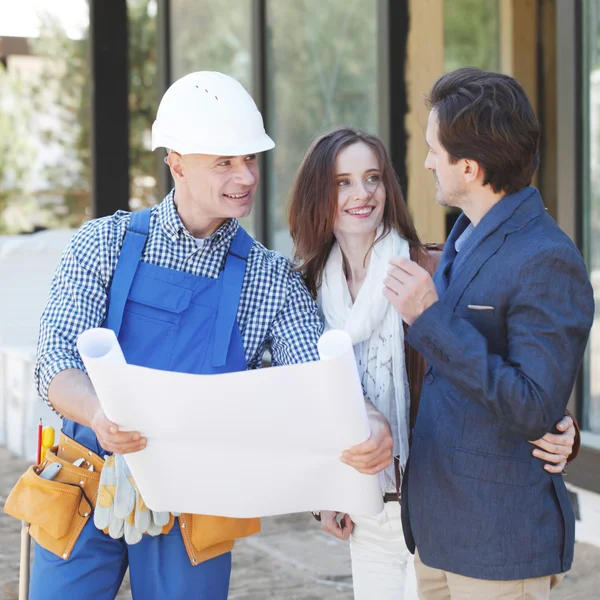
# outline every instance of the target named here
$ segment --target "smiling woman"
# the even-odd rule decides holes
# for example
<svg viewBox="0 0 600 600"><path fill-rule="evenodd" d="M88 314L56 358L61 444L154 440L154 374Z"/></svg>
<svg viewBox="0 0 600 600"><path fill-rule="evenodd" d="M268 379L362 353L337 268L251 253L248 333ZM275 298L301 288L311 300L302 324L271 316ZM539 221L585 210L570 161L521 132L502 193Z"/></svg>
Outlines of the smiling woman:
<svg viewBox="0 0 600 600"><path fill-rule="evenodd" d="M292 192L289 213L290 232L295 244L296 257L309 289L315 297L321 284L324 267L337 235L356 239L369 236L367 247L363 249L362 262L367 259L366 253L375 240L376 223L382 225L382 235L396 229L415 249L421 245L407 208L398 180L383 144L380 139L357 128L346 126L341 126L324 133L315 140L306 155L298 171ZM349 248L357 248L356 243L348 243Z"/></svg>
<svg viewBox="0 0 600 600"><path fill-rule="evenodd" d="M338 240L368 231L375 231L371 222L379 222L385 206L385 190L381 182L379 160L374 150L364 142L357 142L344 148L338 154L335 167L336 173L335 179L338 190L338 212L334 229L334 234Z"/></svg>
<svg viewBox="0 0 600 600"><path fill-rule="evenodd" d="M296 246L296 258L308 287L317 298L327 329L344 329L351 337L359 373L365 394L385 421L390 423L394 461L379 465L368 472L378 474L385 505L384 511L375 517L341 514L339 524L333 511L322 511L320 517L323 529L341 539L350 539L354 590L356 600L403 598L404 582L409 554L402 541L398 495L401 476L408 454L408 435L411 410L405 356L402 320L382 292L392 257L408 258L420 245L389 158L381 140L354 127L342 126L320 135L309 150L299 170L293 191L290 212L291 233ZM349 456L342 460L353 466Z"/></svg>

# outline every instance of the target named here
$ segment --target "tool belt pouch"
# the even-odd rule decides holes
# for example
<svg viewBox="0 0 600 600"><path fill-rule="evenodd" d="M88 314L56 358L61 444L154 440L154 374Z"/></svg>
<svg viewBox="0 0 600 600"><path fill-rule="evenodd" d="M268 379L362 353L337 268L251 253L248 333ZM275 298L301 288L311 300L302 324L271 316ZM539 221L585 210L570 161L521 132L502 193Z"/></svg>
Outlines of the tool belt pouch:
<svg viewBox="0 0 600 600"><path fill-rule="evenodd" d="M243 519L194 514L190 515L192 524L191 539L192 544L198 552L219 544L250 536L260 531L261 526L258 518Z"/></svg>
<svg viewBox="0 0 600 600"><path fill-rule="evenodd" d="M23 521L30 523L30 534L40 546L64 559L68 558L84 526L92 513L96 499L100 474L77 467L57 456L58 447L48 450L45 461L40 465L32 466L22 475L6 500L4 512ZM46 480L38 475L53 462L59 462L62 466L54 480Z"/></svg>

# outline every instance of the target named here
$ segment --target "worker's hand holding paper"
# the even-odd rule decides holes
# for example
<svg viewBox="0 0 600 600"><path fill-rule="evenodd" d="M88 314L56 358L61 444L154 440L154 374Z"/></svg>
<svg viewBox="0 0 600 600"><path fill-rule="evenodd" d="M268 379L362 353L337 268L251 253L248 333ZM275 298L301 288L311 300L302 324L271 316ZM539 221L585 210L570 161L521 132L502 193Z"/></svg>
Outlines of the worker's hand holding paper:
<svg viewBox="0 0 600 600"><path fill-rule="evenodd" d="M156 370L127 364L114 333L107 329L92 329L79 336L78 348L106 415L122 429L140 431L149 441L146 449L125 457L145 501L152 510L238 517L253 517L314 510L332 510L361 515L376 515L383 509L378 476L363 475L339 460L343 451L367 439L370 435L364 401L349 336L341 331L328 331L319 342L320 361L309 363L219 375L194 375Z"/></svg>

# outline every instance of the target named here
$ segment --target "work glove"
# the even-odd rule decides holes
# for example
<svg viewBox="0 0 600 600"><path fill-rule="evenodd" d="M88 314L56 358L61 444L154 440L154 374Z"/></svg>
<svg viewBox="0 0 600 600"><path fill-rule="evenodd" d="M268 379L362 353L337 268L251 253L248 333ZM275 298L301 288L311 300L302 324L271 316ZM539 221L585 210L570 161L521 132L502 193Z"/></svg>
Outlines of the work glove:
<svg viewBox="0 0 600 600"><path fill-rule="evenodd" d="M101 530L108 530L109 535L116 540L124 535L124 519L118 518L114 515L114 501L117 481L116 480L115 455L111 455L106 457L100 476L98 497L94 513L94 523L97 528Z"/></svg>
<svg viewBox="0 0 600 600"><path fill-rule="evenodd" d="M126 463L122 455L116 455L116 472L117 484L114 505L114 515L125 520L124 531L125 539L128 544L136 544L141 540L142 534L147 533L152 536L160 535L163 526L169 522L170 516L169 512L159 512L151 511L146 505Z"/></svg>
<svg viewBox="0 0 600 600"><path fill-rule="evenodd" d="M100 481L101 491L103 481L104 469L109 468L109 472L106 478L108 490L100 493L104 498L100 516L94 520L97 527L103 529L107 526L109 535L114 538L125 537L125 541L130 545L136 544L141 540L144 533L154 536L160 535L163 527L170 521L170 512L152 512L146 505L126 463L122 455L116 454L106 458ZM105 506L112 498L112 503L107 512L104 510ZM108 525L104 524L108 521Z"/></svg>

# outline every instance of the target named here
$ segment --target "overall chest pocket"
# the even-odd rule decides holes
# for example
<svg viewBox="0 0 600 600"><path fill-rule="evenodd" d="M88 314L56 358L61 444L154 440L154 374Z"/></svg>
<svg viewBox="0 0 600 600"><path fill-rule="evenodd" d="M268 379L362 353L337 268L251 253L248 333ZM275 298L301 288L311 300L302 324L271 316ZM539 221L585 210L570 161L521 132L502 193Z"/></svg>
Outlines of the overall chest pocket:
<svg viewBox="0 0 600 600"><path fill-rule="evenodd" d="M177 324L180 314L189 307L192 296L192 290L181 286L148 277L136 277L131 288L125 310L145 317Z"/></svg>
<svg viewBox="0 0 600 600"><path fill-rule="evenodd" d="M124 353L129 363L159 369L168 369L177 340L183 316L189 307L193 290L149 277L136 277L131 288L124 312L119 339Z"/></svg>

